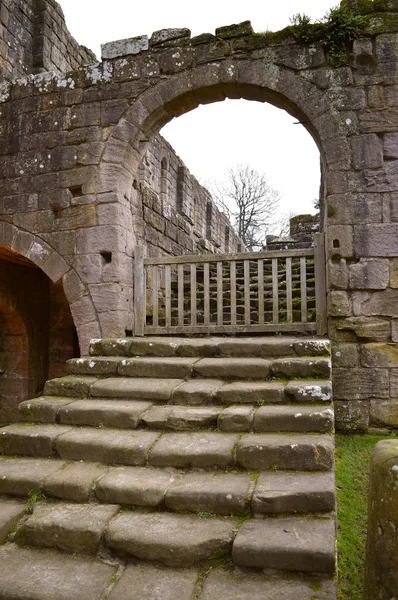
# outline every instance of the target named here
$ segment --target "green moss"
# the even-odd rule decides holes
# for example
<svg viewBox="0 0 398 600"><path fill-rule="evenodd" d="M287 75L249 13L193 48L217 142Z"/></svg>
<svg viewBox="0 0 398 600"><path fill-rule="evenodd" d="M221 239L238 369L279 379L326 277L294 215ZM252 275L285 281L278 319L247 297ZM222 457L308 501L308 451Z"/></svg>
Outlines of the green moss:
<svg viewBox="0 0 398 600"><path fill-rule="evenodd" d="M287 40L292 38L294 36L289 25L288 27L276 32L266 32L264 35L267 41L267 45L279 45L283 43Z"/></svg>
<svg viewBox="0 0 398 600"><path fill-rule="evenodd" d="M342 6L331 9L322 21L311 24L310 19L307 15L299 13L293 16L290 29L297 41L303 44L321 43L328 55L332 65L337 66L347 64L350 47L353 41L364 36L365 29L368 22L368 18L360 14L355 14L351 9L343 5Z"/></svg>
<svg viewBox="0 0 398 600"><path fill-rule="evenodd" d="M46 496L43 494L41 490L31 490L28 495L28 499L25 505L25 513L29 515L33 513L33 510L36 503L41 500L46 500Z"/></svg>

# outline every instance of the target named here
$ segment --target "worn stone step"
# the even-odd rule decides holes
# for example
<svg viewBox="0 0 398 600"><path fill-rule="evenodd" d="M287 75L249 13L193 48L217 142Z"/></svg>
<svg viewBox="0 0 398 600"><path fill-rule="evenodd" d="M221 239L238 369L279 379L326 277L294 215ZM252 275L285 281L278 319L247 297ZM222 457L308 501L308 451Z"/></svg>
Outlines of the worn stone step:
<svg viewBox="0 0 398 600"><path fill-rule="evenodd" d="M114 580L117 572L117 566L108 564L96 558L80 556L76 557L54 550L48 550L21 548L13 544L7 544L0 547L0 600L7 600L78 600L101 600L104 594L110 587L110 582Z"/></svg>
<svg viewBox="0 0 398 600"><path fill-rule="evenodd" d="M287 383L284 389L286 397L299 403L330 403L332 400L332 385L330 380L292 380Z"/></svg>
<svg viewBox="0 0 398 600"><path fill-rule="evenodd" d="M334 472L280 472L260 473L251 501L251 506L254 513L266 514L289 513L319 513L333 511L336 503L335 492L335 483Z"/></svg>
<svg viewBox="0 0 398 600"><path fill-rule="evenodd" d="M4 427L0 431L0 454L5 455L20 455L42 457L49 457L56 456L55 442L58 437L71 431L71 427L66 426L46 424L42 425L34 424L15 424Z"/></svg>
<svg viewBox="0 0 398 600"><path fill-rule="evenodd" d="M183 379L166 379L144 378L113 377L96 381L92 386L90 392L92 397L123 399L146 400L154 402L166 402L170 400L174 391L183 383Z"/></svg>
<svg viewBox="0 0 398 600"><path fill-rule="evenodd" d="M288 434L262 434L250 433L244 435L239 439L236 449L236 458L240 467L250 470L273 470L326 471L332 469L334 462L334 449L333 438L328 435Z"/></svg>
<svg viewBox="0 0 398 600"><path fill-rule="evenodd" d="M219 414L223 411L220 407L210 406L206 407L172 406L156 406L145 412L141 417L141 423L147 427L159 430L167 430L184 431L204 428L217 427Z"/></svg>
<svg viewBox="0 0 398 600"><path fill-rule="evenodd" d="M251 429L255 432L319 432L323 433L331 430L334 425L334 414L332 408L316 405L311 406L303 405L299 407L290 405L276 406L261 406L254 412Z"/></svg>
<svg viewBox="0 0 398 600"><path fill-rule="evenodd" d="M193 371L196 375L201 377L218 378L229 380L234 379L267 379L270 374L271 364L270 360L262 359L239 357L241 358L205 358L200 360L193 365Z"/></svg>
<svg viewBox="0 0 398 600"><path fill-rule="evenodd" d="M152 377L155 373L157 378L167 378L182 379L188 377L192 374L195 363L201 360L199 357L141 357L137 358L131 358L122 360L119 366L119 375L127 377Z"/></svg>
<svg viewBox="0 0 398 600"><path fill-rule="evenodd" d="M238 566L265 569L271 569L306 572L334 573L336 565L335 554L335 519L331 517L313 518L291 517L290 518L268 519L262 520L256 519L245 522L240 528L234 541L232 554L233 562Z"/></svg>
<svg viewBox="0 0 398 600"><path fill-rule="evenodd" d="M106 504L74 504L59 502L55 503L37 502L33 509L33 514L21 523L15 534L15 540L18 545L25 546L36 546L56 549L71 553L88 554L97 554L104 531L110 521L117 513L120 507L116 505Z"/></svg>
<svg viewBox="0 0 398 600"><path fill-rule="evenodd" d="M227 556L231 549L236 523L233 519L201 518L195 516L160 513L122 512L111 521L105 532L105 543L110 548L123 556L129 555L142 560L153 561L172 567L189 567L199 564L216 556L220 559L223 555Z"/></svg>
<svg viewBox="0 0 398 600"><path fill-rule="evenodd" d="M25 505L20 501L0 499L0 544L4 544L6 541L9 534L14 530L16 525L25 515Z"/></svg>
<svg viewBox="0 0 398 600"><path fill-rule="evenodd" d="M292 356L328 356L330 352L330 345L328 341L320 338L260 336L244 337L213 337L189 338L149 336L144 338L107 338L91 341L90 348L90 356L112 356L116 357L135 356L162 356L166 357L175 356L187 357L192 356L202 357L231 356L250 356L258 358Z"/></svg>
<svg viewBox="0 0 398 600"><path fill-rule="evenodd" d="M272 371L275 376L281 378L294 379L298 378L327 379L331 377L331 364L330 359L324 358L300 357L294 358L283 358L272 361Z"/></svg>
<svg viewBox="0 0 398 600"><path fill-rule="evenodd" d="M91 386L97 381L97 377L85 376L75 376L71 375L60 378L53 379L46 382L44 389L44 396L50 396L84 398L88 397L90 392Z"/></svg>

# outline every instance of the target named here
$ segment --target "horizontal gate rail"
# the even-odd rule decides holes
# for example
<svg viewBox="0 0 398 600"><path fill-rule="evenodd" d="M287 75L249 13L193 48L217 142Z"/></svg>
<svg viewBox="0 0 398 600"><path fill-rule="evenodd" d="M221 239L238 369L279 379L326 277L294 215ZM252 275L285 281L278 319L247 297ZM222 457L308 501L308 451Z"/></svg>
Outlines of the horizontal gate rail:
<svg viewBox="0 0 398 600"><path fill-rule="evenodd" d="M315 247L310 249L247 253L145 258L145 247L136 247L134 282L135 335L236 333L265 332L315 332L322 336L326 331L326 309L324 239L322 234L316 234Z"/></svg>

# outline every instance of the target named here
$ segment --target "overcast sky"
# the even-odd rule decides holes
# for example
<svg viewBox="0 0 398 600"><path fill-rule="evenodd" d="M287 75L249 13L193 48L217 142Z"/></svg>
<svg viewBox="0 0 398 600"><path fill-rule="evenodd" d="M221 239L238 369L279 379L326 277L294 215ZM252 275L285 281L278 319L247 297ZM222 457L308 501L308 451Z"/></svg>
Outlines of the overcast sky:
<svg viewBox="0 0 398 600"><path fill-rule="evenodd" d="M313 201L318 197L320 176L319 163L319 153L315 144L308 132L285 112L270 105L240 100L228 100L224 102L203 106L172 121L164 127L161 133L171 144L193 174L203 183L216 179L222 179L227 169L237 163L248 164L267 175L269 182L282 194L281 213L298 213L314 212ZM233 0L190 0L139 0L58 0L64 11L68 27L78 42L90 48L100 57L100 44L112 41L146 34L150 36L153 31L166 28L188 27L194 36L206 32L214 33L216 27L250 20L255 31L276 31L289 25L289 19L297 12L306 13L314 19L320 19L338 1L328 0Z"/></svg>

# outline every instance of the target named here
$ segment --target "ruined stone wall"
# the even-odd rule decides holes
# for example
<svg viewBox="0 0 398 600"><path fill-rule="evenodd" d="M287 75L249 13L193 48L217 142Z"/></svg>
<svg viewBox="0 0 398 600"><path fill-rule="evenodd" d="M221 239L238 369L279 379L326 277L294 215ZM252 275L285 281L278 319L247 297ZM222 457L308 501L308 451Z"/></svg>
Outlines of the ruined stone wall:
<svg viewBox="0 0 398 600"><path fill-rule="evenodd" d="M368 21L362 38L349 46L345 64L335 64L322 42L310 45L297 42L289 29L273 34L255 34L249 23L227 27L191 39L188 29L156 31L149 40L146 36L104 45L102 62L71 72L65 77L44 73L0 85L0 244L30 259L56 283L61 278L84 353L91 337L120 336L132 327L133 254L137 243L148 242L152 252L174 252L173 247L188 250L188 229L195 226L184 170L176 187L177 240L162 249L163 206L168 206L167 193L159 184L159 172L148 187L150 144L168 121L203 104L237 97L271 103L285 110L303 123L318 145L322 162L322 228L326 236L328 323L333 355L333 385L338 429L367 429L370 424L396 427L398 408L398 265L398 113L397 108L398 0L367 3ZM210 227L205 239L217 237Z"/></svg>
<svg viewBox="0 0 398 600"><path fill-rule="evenodd" d="M232 228L228 219L224 213L220 212L207 189L200 184L177 155L172 147L162 136L158 135L151 142L141 164L136 194L137 210L132 212L138 238L148 247L148 256L160 256L164 254L178 255L190 253L217 252L236 252L242 248L242 243Z"/></svg>
<svg viewBox="0 0 398 600"><path fill-rule="evenodd" d="M76 42L67 29L61 6L54 0L2 0L0 4L0 78L11 79L42 71L54 71L58 73L65 73L82 65L95 62L95 55L90 51Z"/></svg>

